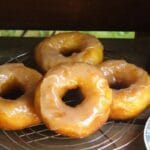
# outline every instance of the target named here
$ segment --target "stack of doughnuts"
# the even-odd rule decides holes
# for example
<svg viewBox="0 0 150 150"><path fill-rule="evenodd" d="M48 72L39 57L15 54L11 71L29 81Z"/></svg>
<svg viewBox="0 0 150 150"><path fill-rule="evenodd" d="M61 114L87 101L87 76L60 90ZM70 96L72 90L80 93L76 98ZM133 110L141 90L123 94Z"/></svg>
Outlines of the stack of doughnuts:
<svg viewBox="0 0 150 150"><path fill-rule="evenodd" d="M83 138L93 133L104 125L104 124L109 118L122 120L134 118L146 109L150 104L150 77L147 72L133 64L128 63L124 60L110 60L102 62L103 60L103 46L101 42L93 36L77 32L68 32L66 33L61 33L45 39L36 46L35 51L35 59L38 65L44 74L43 76L35 70L24 66L23 64L5 64L0 66L0 128L7 130L19 130L43 122L49 129L61 134L64 135L75 138ZM82 95L82 101L74 106L69 105L64 102L65 95L68 91L78 89ZM23 93L16 98L8 98L8 93L15 93L15 88L20 88Z"/></svg>

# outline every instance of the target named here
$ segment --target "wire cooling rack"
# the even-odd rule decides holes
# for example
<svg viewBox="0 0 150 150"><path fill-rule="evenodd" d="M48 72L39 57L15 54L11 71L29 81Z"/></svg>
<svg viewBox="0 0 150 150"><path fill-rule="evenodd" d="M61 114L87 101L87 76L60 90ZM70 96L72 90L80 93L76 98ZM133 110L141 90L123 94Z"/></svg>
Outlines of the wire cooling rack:
<svg viewBox="0 0 150 150"><path fill-rule="evenodd" d="M146 119L148 118L148 114L150 114L147 109L147 111L142 114L133 120L123 121L118 121L110 120L106 122L104 126L96 132L90 136L86 138L80 139L73 139L61 135L51 131L46 128L44 124L42 124L18 131L9 131L1 130L0 133L0 150L46 150L50 149L54 150L58 150L62 149L67 150L106 150L104 149L110 150L114 149L118 150L120 149L124 149L130 144L139 136L143 133L143 129L145 124ZM28 51L26 51L14 57L9 57L6 59L1 59L1 60L5 61L0 63L19 62L23 63L26 65L31 67L36 68L36 66L33 60L32 52ZM110 51L106 51L106 59L110 58L112 56Z"/></svg>
<svg viewBox="0 0 150 150"><path fill-rule="evenodd" d="M1 131L1 134L3 134L3 137L6 138L9 143L5 142L5 143L0 144L0 148L3 147L3 149L14 149L18 150L21 149L25 150L28 149L32 150L36 149L36 150L59 149L65 149L86 150L101 149L99 150L105 149L109 150L116 149L122 149L124 148L135 140L143 131L143 123L140 122L140 119L136 118L136 119L124 122L118 121L118 122L111 120L113 121L108 121L104 126L95 133L92 135L86 138L82 139L72 139L53 132L49 130L42 124L35 126L19 131L4 131L6 130Z"/></svg>

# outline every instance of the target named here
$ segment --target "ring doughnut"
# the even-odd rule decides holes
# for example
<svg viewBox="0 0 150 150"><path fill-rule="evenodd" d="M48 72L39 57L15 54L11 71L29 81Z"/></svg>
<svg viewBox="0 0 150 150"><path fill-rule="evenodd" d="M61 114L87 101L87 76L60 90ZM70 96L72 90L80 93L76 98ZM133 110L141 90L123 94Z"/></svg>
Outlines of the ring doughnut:
<svg viewBox="0 0 150 150"><path fill-rule="evenodd" d="M12 64L5 64L0 66L0 127L1 129L10 130L16 130L25 128L39 123L40 121L38 117L35 112L35 110L33 106L34 102L33 101L35 88L40 80L41 80L41 74L34 70L26 67L22 64L20 63L16 64L14 63Z"/></svg>
<svg viewBox="0 0 150 150"><path fill-rule="evenodd" d="M99 40L95 38L96 37L90 35L77 32L67 32L65 33L60 33L44 40L36 47L35 52L35 58L38 65L45 71L49 70L52 67L58 64L66 62L85 62L91 64L97 64L101 62L103 58L103 47Z"/></svg>
<svg viewBox="0 0 150 150"><path fill-rule="evenodd" d="M110 118L115 119L121 119L121 120L125 119L129 119L134 117L141 113L143 111L149 106L150 102L150 78L146 71L145 71L141 68L138 67L133 64L130 64L123 60L109 60L107 61L106 61L100 65L100 70L104 75L108 81L110 86L113 90L113 100L111 108Z"/></svg>
<svg viewBox="0 0 150 150"><path fill-rule="evenodd" d="M106 121L109 116L111 102L112 100L112 91L109 87L107 80L103 76L97 68L92 65L84 63L64 63L53 68L49 70L43 80L39 86L36 91L35 98L35 107L41 118L48 128L61 134L76 138L81 138L85 137L94 132L102 126ZM72 107L64 103L62 99L63 95L69 90L73 89L78 87L84 95L84 98L82 102L74 107Z"/></svg>

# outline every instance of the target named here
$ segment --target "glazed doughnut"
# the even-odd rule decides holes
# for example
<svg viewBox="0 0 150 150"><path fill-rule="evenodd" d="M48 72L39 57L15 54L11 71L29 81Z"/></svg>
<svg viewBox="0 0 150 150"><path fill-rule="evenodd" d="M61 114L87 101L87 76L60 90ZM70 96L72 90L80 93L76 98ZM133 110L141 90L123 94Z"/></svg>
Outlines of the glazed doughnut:
<svg viewBox="0 0 150 150"><path fill-rule="evenodd" d="M145 71L141 68L138 67L133 64L130 64L123 60L108 60L101 64L100 67L101 73L102 71L104 75L108 81L113 90L113 102L111 108L110 118L115 119L129 119L134 117L141 113L143 111L149 106L150 102L150 78L146 71ZM119 87L114 87L116 86L121 86Z"/></svg>
<svg viewBox="0 0 150 150"><path fill-rule="evenodd" d="M16 130L21 129L34 125L39 124L40 120L36 114L35 112L33 98L34 100L34 92L35 88L41 79L41 74L34 70L26 67L23 64L19 63L14 64L5 64L0 66L0 127L1 129L10 130Z"/></svg>
<svg viewBox="0 0 150 150"><path fill-rule="evenodd" d="M50 70L48 69L58 64L65 62L85 62L91 64L97 64L101 62L103 58L103 47L99 40L95 38L96 37L90 35L77 32L68 32L64 33L60 33L44 40L36 47L35 52L35 58L38 65L45 71Z"/></svg>
<svg viewBox="0 0 150 150"><path fill-rule="evenodd" d="M65 63L52 68L47 73L43 80L39 86L36 91L35 102L35 107L37 111L48 128L61 134L76 138L82 138L87 136L94 132L102 126L106 121L109 116L111 102L112 100L112 90L110 89L107 81L99 71L97 68L92 65L84 63ZM62 99L63 95L69 90L79 87L84 96L84 98L82 102L74 107L72 107L64 103Z"/></svg>

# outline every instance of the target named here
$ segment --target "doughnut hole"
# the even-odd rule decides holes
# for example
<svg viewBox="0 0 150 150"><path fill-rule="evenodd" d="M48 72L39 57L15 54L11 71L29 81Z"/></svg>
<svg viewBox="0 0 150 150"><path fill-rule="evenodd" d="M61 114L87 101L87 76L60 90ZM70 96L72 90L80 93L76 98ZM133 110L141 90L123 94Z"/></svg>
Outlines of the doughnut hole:
<svg viewBox="0 0 150 150"><path fill-rule="evenodd" d="M5 99L14 100L15 100L20 97L25 93L25 89L24 88L22 84L21 86L21 82L20 84L17 80L13 79L14 80L9 80L9 81L3 84L2 89L0 93L0 96Z"/></svg>
<svg viewBox="0 0 150 150"><path fill-rule="evenodd" d="M130 86L136 82L136 78L132 79L134 78L129 78L125 79L124 76L122 78L118 78L118 76L114 82L109 82L109 87L112 89L117 90L129 88Z"/></svg>
<svg viewBox="0 0 150 150"><path fill-rule="evenodd" d="M115 89L116 90L128 88L130 85L129 85L122 83L112 83L114 84L110 84L109 86L111 89Z"/></svg>
<svg viewBox="0 0 150 150"><path fill-rule="evenodd" d="M84 96L80 88L81 87L75 87L77 88L70 89L65 92L62 98L62 101L67 105L72 107L76 107L77 105L81 104L85 97Z"/></svg>
<svg viewBox="0 0 150 150"><path fill-rule="evenodd" d="M137 81L140 75L137 71L132 72L134 71L131 69L132 70L121 72L120 70L115 72L112 73L114 74L110 74L108 78L109 86L111 88L115 90L126 89L128 88Z"/></svg>
<svg viewBox="0 0 150 150"><path fill-rule="evenodd" d="M76 53L80 53L82 51L79 49L71 49L67 50L62 50L61 53L63 56L67 57L71 56Z"/></svg>
<svg viewBox="0 0 150 150"><path fill-rule="evenodd" d="M111 89L120 90L120 89L124 89L128 88L131 84L123 82L113 82L115 83L110 83L109 86Z"/></svg>

